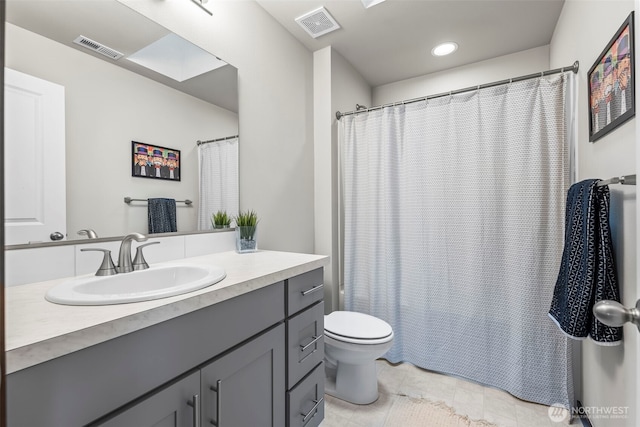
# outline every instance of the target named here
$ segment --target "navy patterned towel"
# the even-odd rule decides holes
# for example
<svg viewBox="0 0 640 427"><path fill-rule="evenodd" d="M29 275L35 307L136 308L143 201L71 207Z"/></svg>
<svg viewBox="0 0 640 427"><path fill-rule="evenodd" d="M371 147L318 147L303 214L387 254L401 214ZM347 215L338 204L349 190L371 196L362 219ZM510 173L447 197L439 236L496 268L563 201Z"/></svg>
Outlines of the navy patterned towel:
<svg viewBox="0 0 640 427"><path fill-rule="evenodd" d="M158 233L173 232L177 232L176 217L176 203L174 199L158 198L150 198L148 201L148 222L149 234Z"/></svg>
<svg viewBox="0 0 640 427"><path fill-rule="evenodd" d="M565 240L560 269L555 288L549 315L566 335L575 339L583 339L589 336L599 345L618 345L622 338L622 328L607 326L597 320L592 312L593 305L598 301L608 299L620 302L609 222L609 186L597 186L598 180L580 181L570 187L567 198L565 226Z"/></svg>

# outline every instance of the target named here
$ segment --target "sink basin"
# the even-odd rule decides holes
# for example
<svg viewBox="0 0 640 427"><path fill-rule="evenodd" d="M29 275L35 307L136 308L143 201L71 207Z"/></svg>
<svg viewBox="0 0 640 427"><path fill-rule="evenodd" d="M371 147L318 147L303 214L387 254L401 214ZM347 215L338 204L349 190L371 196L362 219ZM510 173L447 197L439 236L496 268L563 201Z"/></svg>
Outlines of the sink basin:
<svg viewBox="0 0 640 427"><path fill-rule="evenodd" d="M46 293L45 298L50 302L69 305L106 305L136 302L164 298L182 294L204 288L214 284L224 279L226 275L224 269L216 266L199 266L171 265L169 266L153 266L148 269L110 276L97 276L76 278L59 284L53 287Z"/></svg>

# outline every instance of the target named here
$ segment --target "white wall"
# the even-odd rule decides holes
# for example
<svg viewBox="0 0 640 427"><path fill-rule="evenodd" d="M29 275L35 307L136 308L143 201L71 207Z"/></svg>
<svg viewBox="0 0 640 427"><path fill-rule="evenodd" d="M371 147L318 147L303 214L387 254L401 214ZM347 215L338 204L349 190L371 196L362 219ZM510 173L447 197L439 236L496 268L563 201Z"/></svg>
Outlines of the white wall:
<svg viewBox="0 0 640 427"><path fill-rule="evenodd" d="M210 1L207 5L214 15L209 16L192 3L183 0L148 1L132 0L119 0L183 37L214 53L238 68L240 135L240 204L242 209L255 209L260 217L259 248L313 253L314 247L313 142L313 73L312 54L254 1Z"/></svg>
<svg viewBox="0 0 640 427"><path fill-rule="evenodd" d="M540 47L475 63L443 71L379 86L373 89L373 105L381 105L419 97L437 94L493 82L542 71L549 69L549 46ZM571 65L573 62L559 66Z"/></svg>
<svg viewBox="0 0 640 427"><path fill-rule="evenodd" d="M339 308L339 288L340 278L338 261L340 257L338 235L339 220L338 197L338 171L339 167L338 152L338 122L335 116L336 111L354 111L356 103L371 105L371 88L362 77L345 58L330 46L314 52L314 185L315 219L315 253L330 255L331 259L330 264L325 267L324 281L325 287L325 311L329 313Z"/></svg>
<svg viewBox="0 0 640 427"><path fill-rule="evenodd" d="M66 124L67 231L70 238L78 238L76 231L92 227L101 237L124 235L130 232L147 232L147 209L145 203L128 205L123 202L125 195L135 198L168 197L182 200L189 199L196 201L190 208L178 203L177 218L178 231L192 231L197 229L198 171L196 140L236 135L238 128L238 115L180 92L81 52L11 24L6 23L6 67L65 86ZM131 144L132 140L181 150L181 182L136 178L131 176Z"/></svg>
<svg viewBox="0 0 640 427"><path fill-rule="evenodd" d="M588 111L587 72L634 7L634 0L566 0L550 46L550 64L552 68L566 65L576 60L580 60L578 112L578 179L597 178L606 179L610 177L636 173L636 118L632 119L595 143L588 143ZM590 417L594 426L637 426L640 422L636 407L638 388L636 380L638 367L638 332L635 326L628 324L624 327L624 343L619 347L602 347L594 345L591 341L584 341L582 348L582 403L589 407L629 406L628 419L614 420ZM638 296L636 281L636 186L612 185L611 190L611 227L623 305L634 306Z"/></svg>

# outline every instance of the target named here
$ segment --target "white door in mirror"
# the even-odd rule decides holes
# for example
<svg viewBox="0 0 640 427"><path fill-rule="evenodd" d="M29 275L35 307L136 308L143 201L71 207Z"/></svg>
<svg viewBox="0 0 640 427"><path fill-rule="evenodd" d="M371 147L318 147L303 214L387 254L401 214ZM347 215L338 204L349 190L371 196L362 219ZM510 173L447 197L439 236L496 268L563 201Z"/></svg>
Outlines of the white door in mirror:
<svg viewBox="0 0 640 427"><path fill-rule="evenodd" d="M66 233L65 134L65 96L64 87L17 71L5 68L5 107L4 111L5 139L5 240L5 244L23 244L29 242L47 242L63 238Z"/></svg>
<svg viewBox="0 0 640 427"><path fill-rule="evenodd" d="M105 305L137 302L164 298L183 294L207 287L219 282L226 277L225 269L215 266L200 266L170 265L168 266L153 266L146 270L138 271L110 276L101 276L81 277L63 282L49 289L45 296L48 301L59 304L72 305Z"/></svg>

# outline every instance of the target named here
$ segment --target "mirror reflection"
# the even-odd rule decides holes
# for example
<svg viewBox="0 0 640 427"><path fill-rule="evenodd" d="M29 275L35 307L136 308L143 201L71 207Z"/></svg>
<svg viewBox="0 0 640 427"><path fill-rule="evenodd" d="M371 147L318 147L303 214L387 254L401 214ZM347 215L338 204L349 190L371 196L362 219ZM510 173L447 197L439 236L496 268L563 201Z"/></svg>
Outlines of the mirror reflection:
<svg viewBox="0 0 640 427"><path fill-rule="evenodd" d="M50 242L62 236L63 240L118 236L135 231L148 232L147 198L166 198L194 203L176 203L177 232L186 232L210 228L208 209L215 205L200 206L198 141L220 140L237 142L238 126L237 69L222 60L173 34L163 27L114 0L94 1L16 1L7 2L6 18L5 147L5 168L7 172L5 214L6 245L34 242ZM154 151L148 152L150 174L157 167L165 171L179 167L179 179L150 179L135 173L133 142L158 149L159 162L154 163ZM183 55L192 50L195 56L203 55L204 59L188 62ZM235 161L231 168L237 170L237 154L224 161ZM237 201L237 176L231 184ZM175 54L170 61L165 57L169 52ZM198 220L198 213L202 208L204 217ZM125 204L126 196L135 200ZM222 193L229 189L215 188Z"/></svg>

